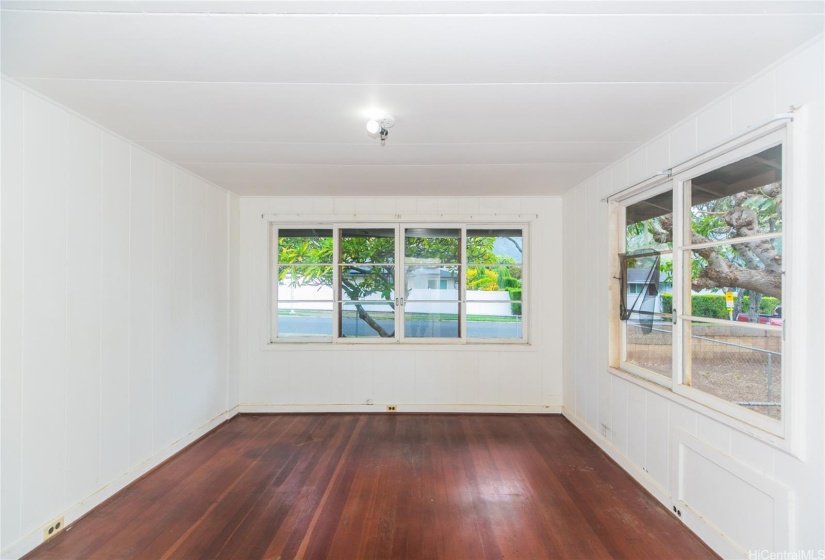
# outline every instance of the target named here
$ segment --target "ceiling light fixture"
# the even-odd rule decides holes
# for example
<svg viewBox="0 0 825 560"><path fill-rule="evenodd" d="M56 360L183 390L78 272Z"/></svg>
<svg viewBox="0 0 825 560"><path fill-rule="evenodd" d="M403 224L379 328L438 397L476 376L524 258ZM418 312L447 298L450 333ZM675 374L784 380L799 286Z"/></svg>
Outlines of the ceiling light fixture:
<svg viewBox="0 0 825 560"><path fill-rule="evenodd" d="M378 136L380 139L381 146L384 146L388 135L388 129L392 127L395 122L394 117L386 115L367 120L366 128L368 133L372 136Z"/></svg>

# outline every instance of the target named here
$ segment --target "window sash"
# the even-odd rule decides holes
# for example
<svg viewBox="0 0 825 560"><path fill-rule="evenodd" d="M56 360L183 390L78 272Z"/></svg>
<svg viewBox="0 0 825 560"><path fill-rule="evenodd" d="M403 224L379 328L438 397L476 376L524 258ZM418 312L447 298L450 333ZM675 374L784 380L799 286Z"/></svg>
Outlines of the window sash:
<svg viewBox="0 0 825 560"><path fill-rule="evenodd" d="M302 342L358 344L362 343L381 344L402 342L406 344L458 344L475 343L520 344L528 343L528 282L528 223L494 223L490 224L429 222L425 223L390 222L352 223L346 222L304 224L296 223L281 224L272 220L270 224L270 275L269 302L270 328L269 344ZM466 289L468 228L475 230L498 231L511 234L520 233L522 240L522 262L517 265L522 271L521 283L522 295L518 301L507 300L505 305L519 304L522 313L516 329L520 336L502 338L498 331L489 336L467 336L467 312ZM280 230L287 230L292 237L304 230L332 230L333 246L332 262L322 264L333 269L332 291L333 317L332 336L278 336L278 306L291 300L279 300L277 275L280 265L300 269L302 264L278 263L278 243ZM342 320L345 306L350 308L351 301L341 296L342 270L359 264L366 267L385 266L394 268L393 287L389 300L394 304L394 336L342 337ZM457 304L458 336L416 336L415 332L404 333L409 315L418 319L431 320L406 307L406 288L408 271L430 267L439 268L457 268L457 299L443 300L445 304ZM377 230L393 229L395 253L391 263L366 263L342 262L341 245L342 232L349 229ZM422 263L420 257L414 256L407 262L405 243L408 229L415 236L432 232L437 237L445 231L460 238L458 262L440 263ZM410 302L420 305L427 301L411 297ZM366 302L372 304L377 302L371 297ZM433 312L434 317L440 314Z"/></svg>

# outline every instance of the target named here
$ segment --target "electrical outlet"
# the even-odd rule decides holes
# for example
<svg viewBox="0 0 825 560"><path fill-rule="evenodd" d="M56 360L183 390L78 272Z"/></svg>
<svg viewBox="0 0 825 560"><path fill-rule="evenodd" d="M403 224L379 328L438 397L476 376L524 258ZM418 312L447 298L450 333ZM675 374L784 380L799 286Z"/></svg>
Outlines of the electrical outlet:
<svg viewBox="0 0 825 560"><path fill-rule="evenodd" d="M48 525L43 529L43 542L49 539L61 531L64 527L64 518L60 517Z"/></svg>
<svg viewBox="0 0 825 560"><path fill-rule="evenodd" d="M389 412L396 412L397 410L397 406L395 405L387 405L386 407L386 411Z"/></svg>

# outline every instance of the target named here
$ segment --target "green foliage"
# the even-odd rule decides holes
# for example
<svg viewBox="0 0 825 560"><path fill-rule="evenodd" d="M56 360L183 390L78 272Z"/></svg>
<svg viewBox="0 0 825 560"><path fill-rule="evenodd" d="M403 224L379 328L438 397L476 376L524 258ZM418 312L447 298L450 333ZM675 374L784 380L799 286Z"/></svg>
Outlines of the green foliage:
<svg viewBox="0 0 825 560"><path fill-rule="evenodd" d="M511 302L511 313L518 316L522 315L522 305L521 301L522 297L522 291L521 287L513 288L507 288L510 298Z"/></svg>
<svg viewBox="0 0 825 560"><path fill-rule="evenodd" d="M714 295L692 295L692 315L697 316L724 319L728 319L729 315L724 294ZM776 307L781 302L776 298L766 296L761 299L759 313L765 315L772 315ZM672 313L672 294L666 293L661 295L662 312L667 313ZM747 310L749 303L749 296L743 296L741 306L743 310Z"/></svg>
<svg viewBox="0 0 825 560"><path fill-rule="evenodd" d="M501 287L505 289L516 288L521 289L521 283L518 279L511 277L506 277Z"/></svg>
<svg viewBox="0 0 825 560"><path fill-rule="evenodd" d="M469 290L488 291L494 291L499 289L498 280L498 275L496 271L486 267L475 267L467 269L467 284L466 288Z"/></svg>
<svg viewBox="0 0 825 560"><path fill-rule="evenodd" d="M782 302L778 299L773 297L763 296L760 302L759 309L759 314L768 315L774 314L775 308ZM742 303L741 305L744 312L749 308L750 299L748 295L742 296Z"/></svg>

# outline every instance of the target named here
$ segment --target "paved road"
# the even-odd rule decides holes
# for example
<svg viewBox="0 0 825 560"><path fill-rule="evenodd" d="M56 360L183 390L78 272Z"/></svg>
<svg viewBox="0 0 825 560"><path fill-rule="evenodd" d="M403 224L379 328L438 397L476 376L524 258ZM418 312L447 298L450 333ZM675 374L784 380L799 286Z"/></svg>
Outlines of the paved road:
<svg viewBox="0 0 825 560"><path fill-rule="evenodd" d="M320 317L279 315L279 332L293 335L310 334L331 334L329 320ZM521 323L511 322L491 322L467 321L467 336L478 338L516 338L521 336ZM405 329L407 337L423 337L432 336L448 338L457 337L457 321L446 321L434 325L435 332L427 332L430 325L427 321L408 321ZM345 318L343 324L343 331L346 336L375 336L375 332L365 323L352 318ZM383 320L377 322L388 332L392 332L394 325L392 321Z"/></svg>

